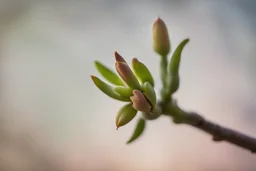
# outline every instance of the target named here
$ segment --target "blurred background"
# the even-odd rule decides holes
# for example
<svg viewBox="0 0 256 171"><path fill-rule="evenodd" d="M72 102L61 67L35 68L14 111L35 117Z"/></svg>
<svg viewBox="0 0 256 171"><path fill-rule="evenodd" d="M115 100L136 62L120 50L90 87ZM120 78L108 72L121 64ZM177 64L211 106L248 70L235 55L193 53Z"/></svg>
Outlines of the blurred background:
<svg viewBox="0 0 256 171"><path fill-rule="evenodd" d="M99 60L114 69L114 51L117 50L129 62L134 56L146 64L152 72L157 84L156 89L160 90L159 65L159 57L152 49L151 31L153 23L157 17L161 17L168 27L173 50L184 38L190 37L190 41L183 51L180 70L181 76L181 86L175 96L180 106L186 110L198 112L210 120L256 137L256 66L256 18L256 0L228 0L224 1L196 0L123 1L111 0L66 0L62 1L52 0L35 1L27 0L0 0L0 111L0 171L7 171L116 171L128 171L132 170L149 171L165 171L169 170L184 171L211 171L216 170L251 171L256 169L255 156L244 150L224 142L214 144L209 135L184 125L175 125L168 117L162 117L147 124L147 128L142 137L130 145L124 144L133 132L136 120L116 131L114 122L116 113L123 104L107 97L94 86L89 75L100 75L94 67L93 60Z"/></svg>

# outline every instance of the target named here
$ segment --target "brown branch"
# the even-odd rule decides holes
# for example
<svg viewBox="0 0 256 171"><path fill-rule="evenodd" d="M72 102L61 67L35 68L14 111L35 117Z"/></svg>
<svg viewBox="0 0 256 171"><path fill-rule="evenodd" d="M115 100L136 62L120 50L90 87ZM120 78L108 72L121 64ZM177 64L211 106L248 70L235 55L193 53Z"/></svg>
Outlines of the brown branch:
<svg viewBox="0 0 256 171"><path fill-rule="evenodd" d="M226 141L230 143L238 146L251 151L253 153L255 153L256 151L256 139L254 138L234 130L227 128L221 126L212 122L206 120L202 117L199 115L195 113L187 113L186 120L185 124L186 123L201 130L210 134L213 136L213 140L216 141Z"/></svg>
<svg viewBox="0 0 256 171"><path fill-rule="evenodd" d="M238 146L242 148L246 149L252 152L252 153L256 153L256 138L249 136L234 130L227 128L226 128L215 123L209 121L205 119L197 113L187 112L184 111L179 108L176 103L172 103L174 104L168 104L162 105L164 114L172 117L175 123L182 124L187 124L199 129L213 136L213 141L219 142L220 141L225 141Z"/></svg>
<svg viewBox="0 0 256 171"><path fill-rule="evenodd" d="M253 153L255 153L256 151L256 139L254 138L234 130L227 128L206 120L202 117L199 115L195 113L187 113L185 117L187 117L186 118L183 123L185 123L199 129L212 135L213 137L213 141L226 141L230 143L238 146L251 151Z"/></svg>

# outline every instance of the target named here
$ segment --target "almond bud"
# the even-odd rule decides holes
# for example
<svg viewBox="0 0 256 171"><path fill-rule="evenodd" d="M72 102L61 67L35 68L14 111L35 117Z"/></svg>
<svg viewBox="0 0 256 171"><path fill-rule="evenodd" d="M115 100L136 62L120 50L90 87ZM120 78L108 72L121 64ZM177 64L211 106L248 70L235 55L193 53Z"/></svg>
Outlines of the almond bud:
<svg viewBox="0 0 256 171"><path fill-rule="evenodd" d="M167 28L164 22L159 18L154 22L153 27L153 49L160 55L165 57L166 56L167 56L170 51L170 42Z"/></svg>
<svg viewBox="0 0 256 171"><path fill-rule="evenodd" d="M128 65L120 55L116 52L115 54L116 60L115 66L117 71L119 75L128 86L134 89L139 89L140 91L141 87L140 84L138 80Z"/></svg>
<svg viewBox="0 0 256 171"><path fill-rule="evenodd" d="M150 104L142 93L138 90L133 90L133 96L130 97L130 98L133 103L133 108L140 111L145 112L150 112L152 108L151 104Z"/></svg>
<svg viewBox="0 0 256 171"><path fill-rule="evenodd" d="M126 125L128 123L136 116L137 112L138 111L133 108L131 103L130 103L126 105L121 108L118 113L116 117L116 125L117 129L122 126Z"/></svg>

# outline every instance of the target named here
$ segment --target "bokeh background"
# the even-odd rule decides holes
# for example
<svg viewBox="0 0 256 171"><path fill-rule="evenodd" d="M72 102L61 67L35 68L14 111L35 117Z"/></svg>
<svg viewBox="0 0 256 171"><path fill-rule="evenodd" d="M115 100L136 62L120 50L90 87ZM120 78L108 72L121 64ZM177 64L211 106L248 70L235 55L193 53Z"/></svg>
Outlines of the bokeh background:
<svg viewBox="0 0 256 171"><path fill-rule="evenodd" d="M126 140L132 135L136 120L116 131L114 121L116 113L123 104L109 98L103 94L95 87L90 79L89 74L100 75L94 67L93 60L99 60L113 68L114 64L113 52L117 49L129 62L134 57L138 58L148 66L152 72L157 84L156 89L160 90L159 65L159 58L152 49L151 31L153 23L157 17L161 17L167 24L173 49L185 38L189 37L191 41L184 49L180 70L181 74L181 86L175 96L183 109L199 112L208 119L256 137L256 76L256 42L256 0L220 0L216 1L204 0L155 0L141 1L109 0L65 0L61 1L53 0L32 1L28 0L0 0L0 6L0 104L0 171L7 171L121 171L139 170L144 171L165 171L169 170L182 171L211 171L215 170L250 171L256 170L256 156L244 150L223 142L219 143L213 143L209 135L184 125L175 125L167 116L148 123L146 131L142 137L131 145L125 145Z"/></svg>

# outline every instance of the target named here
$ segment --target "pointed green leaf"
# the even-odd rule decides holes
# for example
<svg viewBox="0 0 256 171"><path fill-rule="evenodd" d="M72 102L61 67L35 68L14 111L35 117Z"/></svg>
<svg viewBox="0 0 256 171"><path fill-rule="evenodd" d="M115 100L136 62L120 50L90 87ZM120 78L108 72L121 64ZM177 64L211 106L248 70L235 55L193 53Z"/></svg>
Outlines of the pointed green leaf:
<svg viewBox="0 0 256 171"><path fill-rule="evenodd" d="M178 73L180 63L181 55L182 51L184 47L189 41L189 39L186 39L182 41L178 46L174 52L171 58L169 65L169 70L171 74L175 74Z"/></svg>
<svg viewBox="0 0 256 171"><path fill-rule="evenodd" d="M142 84L146 82L149 82L154 88L154 80L150 72L146 66L137 59L135 58L133 58L132 63L133 70L135 74Z"/></svg>
<svg viewBox="0 0 256 171"><path fill-rule="evenodd" d="M143 93L146 98L150 103L152 106L152 110L154 110L154 107L155 109L157 99L156 98L156 94L154 89L150 83L149 82L145 82L142 87L142 89Z"/></svg>
<svg viewBox="0 0 256 171"><path fill-rule="evenodd" d="M118 86L113 89L121 96L131 98L129 97L133 95L132 90L132 89L128 87Z"/></svg>
<svg viewBox="0 0 256 171"><path fill-rule="evenodd" d="M141 136L145 128L145 125L146 123L144 119L140 118L137 123L136 127L132 136L127 142L127 144L128 144L134 141Z"/></svg>
<svg viewBox="0 0 256 171"><path fill-rule="evenodd" d="M122 81L117 74L110 69L105 66L98 61L95 61L95 65L97 69L103 77L111 83L115 85L119 85L122 86L124 85Z"/></svg>
<svg viewBox="0 0 256 171"><path fill-rule="evenodd" d="M168 88L169 94L172 94L178 90L179 86L180 79L179 78L179 70L181 55L182 51L184 47L189 41L189 39L185 39L180 43L174 52L170 61L169 66L169 75L167 81L168 79L168 84L169 90Z"/></svg>
<svg viewBox="0 0 256 171"><path fill-rule="evenodd" d="M110 97L111 97L118 100L123 101L130 101L130 99L129 98L120 96L117 92L115 92L113 87L104 82L97 77L95 76L91 76L91 78L96 86L104 93Z"/></svg>
<svg viewBox="0 0 256 171"><path fill-rule="evenodd" d="M116 125L117 129L122 126L126 125L127 124L136 116L137 112L137 110L136 110L132 107L132 103L130 103L125 105L124 105L119 111L116 117Z"/></svg>

